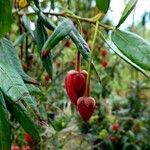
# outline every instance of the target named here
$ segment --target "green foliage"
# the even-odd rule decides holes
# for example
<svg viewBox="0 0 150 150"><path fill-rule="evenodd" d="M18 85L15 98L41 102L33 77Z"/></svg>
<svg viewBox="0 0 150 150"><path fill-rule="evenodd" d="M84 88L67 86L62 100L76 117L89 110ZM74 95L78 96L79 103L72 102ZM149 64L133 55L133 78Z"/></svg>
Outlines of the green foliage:
<svg viewBox="0 0 150 150"><path fill-rule="evenodd" d="M0 91L0 149L3 150L10 150L11 145L10 138L10 131L9 126L8 113L4 99L2 94Z"/></svg>
<svg viewBox="0 0 150 150"><path fill-rule="evenodd" d="M110 2L110 0L96 0L96 4L99 10L104 13L106 14L109 8Z"/></svg>
<svg viewBox="0 0 150 150"><path fill-rule="evenodd" d="M139 36L133 33L129 32L121 31L122 30L117 30L112 33L112 39L114 43L123 54L127 57L134 63L141 67L142 68L146 70L150 70L149 58L150 48L150 44Z"/></svg>
<svg viewBox="0 0 150 150"><path fill-rule="evenodd" d="M1 0L0 3L0 38L2 38L10 29L12 21L11 10L12 10L11 5L11 1L9 0Z"/></svg>
<svg viewBox="0 0 150 150"><path fill-rule="evenodd" d="M116 27L117 28L123 23L132 11L135 7L138 0L130 0L127 4L123 12L118 24Z"/></svg>

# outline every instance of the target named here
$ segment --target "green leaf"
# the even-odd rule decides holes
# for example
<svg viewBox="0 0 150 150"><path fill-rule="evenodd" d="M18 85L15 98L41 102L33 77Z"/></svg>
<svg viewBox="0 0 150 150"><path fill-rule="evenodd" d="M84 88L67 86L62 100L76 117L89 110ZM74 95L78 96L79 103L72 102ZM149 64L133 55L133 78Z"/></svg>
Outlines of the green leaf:
<svg viewBox="0 0 150 150"><path fill-rule="evenodd" d="M133 33L129 32L122 31L118 30L117 30L113 32L111 37L113 42L122 53L130 60L137 65L146 70L150 70L150 43L149 43L139 36Z"/></svg>
<svg viewBox="0 0 150 150"><path fill-rule="evenodd" d="M37 125L34 122L30 117L30 115L26 110L21 108L20 106L15 103L14 103L7 99L7 102L8 108L10 112L20 124L28 134L29 132L31 136L34 140L39 141L40 141L40 137Z"/></svg>
<svg viewBox="0 0 150 150"><path fill-rule="evenodd" d="M42 53L48 52L53 48L62 40L69 34L72 29L73 25L73 24L70 20L66 19L64 19L55 29L51 36L48 38L44 45L42 49Z"/></svg>
<svg viewBox="0 0 150 150"><path fill-rule="evenodd" d="M43 25L44 24L42 24L40 19L38 19L36 24L35 37L39 53L41 54L41 51L44 44L48 37L48 35ZM52 79L53 73L53 63L51 53L49 53L47 57L42 58L43 65L47 72L50 76Z"/></svg>
<svg viewBox="0 0 150 150"><path fill-rule="evenodd" d="M11 5L11 1L9 0L0 0L0 38L6 34L10 29L12 21L11 11L12 11Z"/></svg>
<svg viewBox="0 0 150 150"><path fill-rule="evenodd" d="M48 29L53 31L56 27L56 25L51 21L41 12L39 14L39 19L44 26L48 28Z"/></svg>
<svg viewBox="0 0 150 150"><path fill-rule="evenodd" d="M17 54L17 52L12 43L8 40L3 38L3 39L0 40L0 63L8 64L9 65L15 69L23 79L25 82L30 83L36 84L38 82L36 81L30 77L23 71L22 66L20 62L19 58Z"/></svg>
<svg viewBox="0 0 150 150"><path fill-rule="evenodd" d="M116 48L112 48L108 43L106 40L106 39L101 32L99 32L102 40L108 45L108 47L112 50L125 61L131 65L136 69L140 71L142 73L147 77L149 77L149 75L144 71L146 70L144 70L140 67L134 63L124 55L121 51Z"/></svg>
<svg viewBox="0 0 150 150"><path fill-rule="evenodd" d="M83 57L84 59L88 61L88 59L90 55L90 50L88 46L88 45L83 38L79 33L75 27L73 29L69 34L70 37L75 44L77 48Z"/></svg>
<svg viewBox="0 0 150 150"><path fill-rule="evenodd" d="M33 100L29 94L28 90L23 81L21 77L17 72L16 70L15 70L11 67L6 64L4 64L0 63L0 88L7 97L9 97L9 99L15 103L18 103L23 100L32 108L36 110L37 110L35 101Z"/></svg>
<svg viewBox="0 0 150 150"><path fill-rule="evenodd" d="M123 12L118 24L116 27L117 28L124 22L134 8L135 7L138 0L130 0L127 4Z"/></svg>
<svg viewBox="0 0 150 150"><path fill-rule="evenodd" d="M8 114L4 99L1 90L0 93L0 150L10 150L11 148L10 132L9 125Z"/></svg>
<svg viewBox="0 0 150 150"><path fill-rule="evenodd" d="M96 0L96 5L98 9L102 12L106 14L109 8L110 2L110 0Z"/></svg>
<svg viewBox="0 0 150 150"><path fill-rule="evenodd" d="M39 19L38 19L36 23L36 26L34 34L35 35L35 39L37 44L38 52L41 53L42 48L44 44L48 37L48 35L44 27Z"/></svg>
<svg viewBox="0 0 150 150"><path fill-rule="evenodd" d="M29 18L25 15L23 15L22 20L27 31L29 32L33 39L35 39L33 31L31 28L31 22Z"/></svg>
<svg viewBox="0 0 150 150"><path fill-rule="evenodd" d="M53 78L53 59L51 53L52 52L50 52L47 57L43 57L42 59L44 68L45 68L51 79Z"/></svg>

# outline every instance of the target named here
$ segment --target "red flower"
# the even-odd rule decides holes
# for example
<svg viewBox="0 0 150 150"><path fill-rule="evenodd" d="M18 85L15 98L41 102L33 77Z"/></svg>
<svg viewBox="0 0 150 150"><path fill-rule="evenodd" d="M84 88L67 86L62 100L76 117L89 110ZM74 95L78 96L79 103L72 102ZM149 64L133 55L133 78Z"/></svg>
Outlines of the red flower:
<svg viewBox="0 0 150 150"><path fill-rule="evenodd" d="M16 145L12 145L11 148L11 150L20 150L20 147Z"/></svg>
<svg viewBox="0 0 150 150"><path fill-rule="evenodd" d="M31 150L30 146L24 146L23 145L22 150Z"/></svg>
<svg viewBox="0 0 150 150"><path fill-rule="evenodd" d="M95 109L95 102L94 98L90 97L80 97L77 102L77 107L80 114L84 121L87 122L92 115Z"/></svg>
<svg viewBox="0 0 150 150"><path fill-rule="evenodd" d="M110 139L112 143L115 143L117 141L117 137L115 136L111 136Z"/></svg>
<svg viewBox="0 0 150 150"><path fill-rule="evenodd" d="M112 127L113 131L117 132L119 129L119 124L117 123L113 124Z"/></svg>
<svg viewBox="0 0 150 150"><path fill-rule="evenodd" d="M51 79L49 75L47 75L49 74L45 75L45 80L48 81Z"/></svg>
<svg viewBox="0 0 150 150"><path fill-rule="evenodd" d="M26 133L25 136L25 141L27 142L31 142L32 140L32 138L30 134L28 133Z"/></svg>
<svg viewBox="0 0 150 150"><path fill-rule="evenodd" d="M108 64L107 60L104 59L104 61L103 59L101 63L104 68L105 68L109 65Z"/></svg>
<svg viewBox="0 0 150 150"><path fill-rule="evenodd" d="M72 103L75 105L77 104L77 101L79 97L83 96L85 89L86 82L87 76L87 72L83 70L84 71L79 72L74 70L72 70L68 72L65 78L65 87L68 95Z"/></svg>
<svg viewBox="0 0 150 150"><path fill-rule="evenodd" d="M104 48L102 49L101 50L101 55L102 57L106 57L108 53L106 49Z"/></svg>

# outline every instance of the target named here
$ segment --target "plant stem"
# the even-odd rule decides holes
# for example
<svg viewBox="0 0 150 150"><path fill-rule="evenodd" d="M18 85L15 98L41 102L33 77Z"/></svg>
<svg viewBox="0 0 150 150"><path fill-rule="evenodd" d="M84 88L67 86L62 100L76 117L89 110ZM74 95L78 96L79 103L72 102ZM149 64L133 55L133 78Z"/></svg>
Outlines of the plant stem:
<svg viewBox="0 0 150 150"><path fill-rule="evenodd" d="M67 17L78 20L89 23L94 24L96 23L96 21L95 17L91 18L86 18L79 16L76 15L72 13L66 12L61 12L57 13L53 12L42 12L43 14L48 15L59 17L59 16L66 17ZM100 26L109 30L114 30L113 26L107 25L108 24L99 23L99 27ZM25 14L26 15L31 16L29 15L33 15L36 13L34 12L28 12L24 13L16 11L12 12L15 13L21 16Z"/></svg>
<svg viewBox="0 0 150 150"><path fill-rule="evenodd" d="M80 64L81 60L80 56L80 52L78 50L77 54L76 63L76 71L80 72Z"/></svg>
<svg viewBox="0 0 150 150"><path fill-rule="evenodd" d="M90 85L91 72L91 68L93 59L93 55L94 53L93 54L94 50L94 46L96 39L98 31L99 24L99 20L98 22L97 20L96 25L94 37L92 42L92 46L89 60L88 69L88 74L87 78L85 91L84 96L89 96L90 94L90 89L89 91Z"/></svg>

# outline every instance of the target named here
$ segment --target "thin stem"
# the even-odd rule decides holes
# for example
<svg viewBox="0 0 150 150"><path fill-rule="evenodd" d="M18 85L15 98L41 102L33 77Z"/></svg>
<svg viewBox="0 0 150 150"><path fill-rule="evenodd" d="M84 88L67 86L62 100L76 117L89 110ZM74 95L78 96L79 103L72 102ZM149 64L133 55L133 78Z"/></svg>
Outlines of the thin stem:
<svg viewBox="0 0 150 150"><path fill-rule="evenodd" d="M42 12L43 14L48 15L59 17L59 16L66 17L67 17L78 20L89 23L94 24L95 24L97 20L96 17L96 16L92 18L86 18L79 16L76 15L72 13L68 12L62 12L58 13L52 12ZM115 29L111 26L101 23L99 23L99 27L100 26L109 30L113 30ZM24 13L16 11L12 12L15 13L16 13L21 16L25 14L29 16L29 15L33 15L36 13L32 12L33 13L28 12Z"/></svg>
<svg viewBox="0 0 150 150"><path fill-rule="evenodd" d="M80 56L80 52L78 50L77 54L76 63L76 71L80 72L80 64L81 60Z"/></svg>
<svg viewBox="0 0 150 150"><path fill-rule="evenodd" d="M88 67L88 74L87 78L85 91L84 96L89 96L90 94L90 89L89 91L90 86L89 88L90 84L91 73L91 69L93 58L94 46L96 39L98 31L99 23L97 20L96 25L94 37L92 42L92 46L90 56Z"/></svg>

